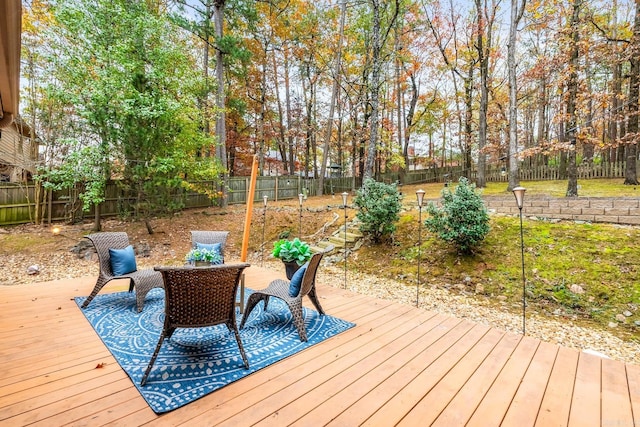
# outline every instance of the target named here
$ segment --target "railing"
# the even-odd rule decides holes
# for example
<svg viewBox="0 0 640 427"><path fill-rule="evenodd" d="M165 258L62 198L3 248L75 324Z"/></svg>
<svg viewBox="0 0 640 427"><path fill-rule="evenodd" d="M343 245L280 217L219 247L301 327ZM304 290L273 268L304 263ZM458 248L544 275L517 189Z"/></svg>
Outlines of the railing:
<svg viewBox="0 0 640 427"><path fill-rule="evenodd" d="M35 185L0 185L0 225L7 225L33 222L35 208ZM317 179L296 176L264 176L257 179L254 202L261 202L265 194L271 201L297 198L300 193L310 196L317 195ZM93 210L82 212L78 188L67 191L54 192L48 200L41 202L41 208L46 221L59 221L74 222L93 217ZM376 176L377 180L389 183L411 184L435 182L456 182L463 173L462 167L444 167L423 169L402 173L387 173ZM116 216L130 213L133 209L134 199L126 197L115 183L109 183L106 188L106 198L100 207L101 216ZM578 166L578 179L607 178L624 177L625 162L596 164ZM336 194L353 191L360 188L362 183L360 178L348 177L325 178L323 188L323 194ZM227 200L229 204L241 204L246 202L249 185L249 177L232 177L228 179ZM558 167L545 166L520 169L520 181L563 179ZM188 208L207 207L217 205L218 200L212 200L205 194L195 191L184 191L173 196ZM491 182L508 181L507 173L500 166L488 166L485 172L486 181ZM215 182L199 182L198 186L205 187L213 193L217 190ZM471 171L471 180L476 179L476 171Z"/></svg>

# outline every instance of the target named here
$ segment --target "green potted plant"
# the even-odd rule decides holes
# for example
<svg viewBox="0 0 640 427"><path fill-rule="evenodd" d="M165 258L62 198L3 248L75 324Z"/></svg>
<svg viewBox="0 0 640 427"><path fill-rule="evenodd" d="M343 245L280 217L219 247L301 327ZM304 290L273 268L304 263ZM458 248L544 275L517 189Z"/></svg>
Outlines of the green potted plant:
<svg viewBox="0 0 640 427"><path fill-rule="evenodd" d="M287 277L289 281L297 269L306 263L311 258L313 254L310 248L310 245L295 237L293 240L282 239L275 242L272 253L274 257L279 259L284 263Z"/></svg>
<svg viewBox="0 0 640 427"><path fill-rule="evenodd" d="M222 264L222 256L218 251L201 248L194 248L189 251L185 257L185 261L189 264L197 266L203 266L217 264Z"/></svg>

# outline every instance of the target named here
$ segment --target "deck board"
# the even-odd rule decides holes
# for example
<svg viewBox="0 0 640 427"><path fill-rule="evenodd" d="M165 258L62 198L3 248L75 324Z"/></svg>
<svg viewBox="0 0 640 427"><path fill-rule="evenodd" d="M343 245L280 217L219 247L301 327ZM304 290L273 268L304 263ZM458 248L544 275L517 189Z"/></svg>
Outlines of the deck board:
<svg viewBox="0 0 640 427"><path fill-rule="evenodd" d="M625 367L623 363L606 359L602 359L602 416L601 425L608 425L613 421L609 419L610 414L615 413L615 420L623 425L634 425L631 403L628 393L624 393L623 390L627 389L627 375Z"/></svg>
<svg viewBox="0 0 640 427"><path fill-rule="evenodd" d="M557 354L538 415L536 421L536 426L565 426L568 422L572 399L576 372L579 353L565 348L559 348Z"/></svg>
<svg viewBox="0 0 640 427"><path fill-rule="evenodd" d="M315 425L353 426L360 425L450 425L503 426L640 425L640 367L594 356L463 320L364 295L319 283L318 292L325 312L356 323L356 327L246 377L177 410L158 416L151 410L88 323L72 298L89 294L95 282L94 276L38 284L0 287L0 425L34 425L193 426L206 425ZM258 290L283 273L253 266L246 270L247 286ZM127 281L113 281L101 293L128 290Z"/></svg>
<svg viewBox="0 0 640 427"><path fill-rule="evenodd" d="M468 380L448 403L436 420L434 420L433 425L438 426L446 426L467 424L469 420L499 374L517 347L522 337L518 335L509 334L504 336L498 344L483 362L473 373ZM430 399L426 396L427 401L424 405L430 404Z"/></svg>
<svg viewBox="0 0 640 427"><path fill-rule="evenodd" d="M580 353L578 363L570 413L569 418L569 427L587 427L600 425L601 419L601 398L600 394L602 387L602 376L601 368L602 360L600 357L584 353Z"/></svg>
<svg viewBox="0 0 640 427"><path fill-rule="evenodd" d="M467 422L468 426L482 427L499 426L511 403L512 399L520 385L539 344L537 340L527 337L522 337L516 348L504 365L489 389L484 395Z"/></svg>
<svg viewBox="0 0 640 427"><path fill-rule="evenodd" d="M635 426L640 426L640 366L634 365L626 364L627 379L627 383L629 388L630 399L631 403ZM624 393L624 389L619 392Z"/></svg>
<svg viewBox="0 0 640 427"><path fill-rule="evenodd" d="M342 426L349 425L359 425L365 422L371 414L371 408L377 408L389 401L406 386L408 378L412 378L440 355L444 353L451 345L472 328L473 324L453 318L445 318L442 322L430 330L423 340L417 342L414 350L420 351L406 363L388 377L382 382L370 388L361 391L365 394L331 421L328 425Z"/></svg>
<svg viewBox="0 0 640 427"><path fill-rule="evenodd" d="M558 347L544 342L538 346L520 386L513 397L511 404L503 420L504 425L530 426L534 425L540 408L558 350Z"/></svg>
<svg viewBox="0 0 640 427"><path fill-rule="evenodd" d="M423 345L429 342L433 342L442 334L434 334L434 329L443 322L450 319L441 315L434 316L424 313L420 319L420 324L413 328L399 339L381 348L370 356L366 362L366 366L362 364L355 365L342 375L337 376L318 387L303 397L314 401L315 407L308 413L302 414L297 411L290 411L297 417L292 425L306 426L313 425L325 425L336 419L336 414L351 408L371 390L379 386L389 379L419 354ZM331 412L326 411L327 406L335 410ZM346 422L340 421L344 425L351 425Z"/></svg>
<svg viewBox="0 0 640 427"><path fill-rule="evenodd" d="M408 378L409 382L366 421L363 425L372 426L383 425L387 423L394 425L402 421L405 416L418 404L424 395L440 382L443 377L462 359L471 351L473 347L491 332L491 337L487 344L492 345L491 339L495 339L501 333L495 329L492 333L490 328L480 325L472 325L471 329L461 337L452 337L451 342L449 334L444 336L446 351L440 355L433 361L426 355L422 369L413 376Z"/></svg>
<svg viewBox="0 0 640 427"><path fill-rule="evenodd" d="M440 380L437 384L421 397L420 401L405 415L399 425L404 426L415 426L420 424L431 425L455 398L457 392L462 389L469 379L489 355L504 338L504 332L492 328L468 351Z"/></svg>
<svg viewBox="0 0 640 427"><path fill-rule="evenodd" d="M388 339L389 334L399 333L396 327L403 322L408 307L397 306L394 311L389 311L385 315L374 320L367 332L358 334L348 331L340 335L341 340L334 343L340 345L322 353L316 345L290 358L294 363L290 364L276 377L271 377L269 383L269 393L265 394L263 390L256 388L251 389L239 396L235 396L230 400L194 419L197 424L206 425L215 421L226 420L219 425L234 425L240 419L248 425L258 422L270 415L276 413L287 403L297 403L305 406L305 401L298 400L300 395L319 384L328 377L340 372L345 366L349 366L350 354L354 352L359 355L364 351L373 351L377 348L374 344L377 338L383 338ZM300 360L305 360L302 364L295 363Z"/></svg>

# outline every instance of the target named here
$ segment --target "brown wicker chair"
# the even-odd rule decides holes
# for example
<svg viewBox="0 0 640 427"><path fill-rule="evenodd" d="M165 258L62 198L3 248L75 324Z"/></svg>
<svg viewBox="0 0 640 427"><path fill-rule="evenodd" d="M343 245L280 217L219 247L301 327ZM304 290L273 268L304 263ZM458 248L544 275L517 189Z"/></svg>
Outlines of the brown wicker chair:
<svg viewBox="0 0 640 427"><path fill-rule="evenodd" d="M192 247L195 248L197 243L210 244L221 243L221 254L224 261L224 251L226 243L229 233L229 231L212 231L193 230L191 233L191 237Z"/></svg>
<svg viewBox="0 0 640 427"><path fill-rule="evenodd" d="M196 248L196 243L210 244L221 243L221 253L224 263L224 253L226 242L230 231L216 231L194 230L191 233L192 248ZM240 293L239 298L236 303L239 308L241 315L244 311L245 289L245 277L243 273L239 287Z"/></svg>
<svg viewBox="0 0 640 427"><path fill-rule="evenodd" d="M99 273L98 278L93 290L83 303L81 307L86 308L92 300L105 285L110 281L116 279L130 279L129 292L133 290L135 285L137 311L142 312L145 297L150 290L154 288L162 288L163 284L162 277L160 273L151 269L137 270L131 273L119 276L115 276L112 270L109 249L122 249L129 246L129 240L126 232L102 232L84 236L93 243L97 253L99 264Z"/></svg>
<svg viewBox="0 0 640 427"><path fill-rule="evenodd" d="M301 287L298 295L291 297L289 293L290 280L277 279L271 282L266 289L257 291L251 294L248 300L246 310L244 313L240 326L241 330L244 326L246 321L254 307L261 301L264 300L264 310L266 311L270 296L276 297L284 301L291 311L294 324L302 341L307 341L307 337L302 308L302 298L307 294L317 310L321 315L325 314L316 295L315 282L316 273L324 253L318 253L313 255L305 272L302 281Z"/></svg>
<svg viewBox="0 0 640 427"><path fill-rule="evenodd" d="M246 263L216 265L205 267L155 267L163 276L165 291L165 315L164 326L157 345L141 381L141 386L145 385L148 376L154 364L165 338L169 339L177 328L195 328L212 326L225 323L230 332L234 333L244 363L245 369L250 367L239 334L236 322L235 307L235 297L240 278L244 269L250 265Z"/></svg>

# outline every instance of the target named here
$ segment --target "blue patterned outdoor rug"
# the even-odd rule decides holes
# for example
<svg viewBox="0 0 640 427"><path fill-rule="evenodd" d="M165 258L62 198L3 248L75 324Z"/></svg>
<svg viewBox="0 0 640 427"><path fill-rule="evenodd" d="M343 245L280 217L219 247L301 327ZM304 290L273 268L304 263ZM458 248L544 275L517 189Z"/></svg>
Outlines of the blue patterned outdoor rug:
<svg viewBox="0 0 640 427"><path fill-rule="evenodd" d="M285 304L276 298L270 298L268 311L264 312L262 302L255 307L240 334L250 366L250 370L245 370L235 339L224 325L194 329L177 329L170 340L165 339L158 357L144 387L140 387L140 381L157 344L164 323L164 290L154 288L147 295L142 313L137 313L134 293L124 292L98 295L86 309L81 309L97 333L155 413L161 413L173 410L302 350L355 326L354 324L328 315L320 316L316 311L305 308L305 322L309 342L301 342ZM85 298L76 296L75 300L79 307ZM238 325L242 315L237 314ZM247 297L252 291L247 289Z"/></svg>

